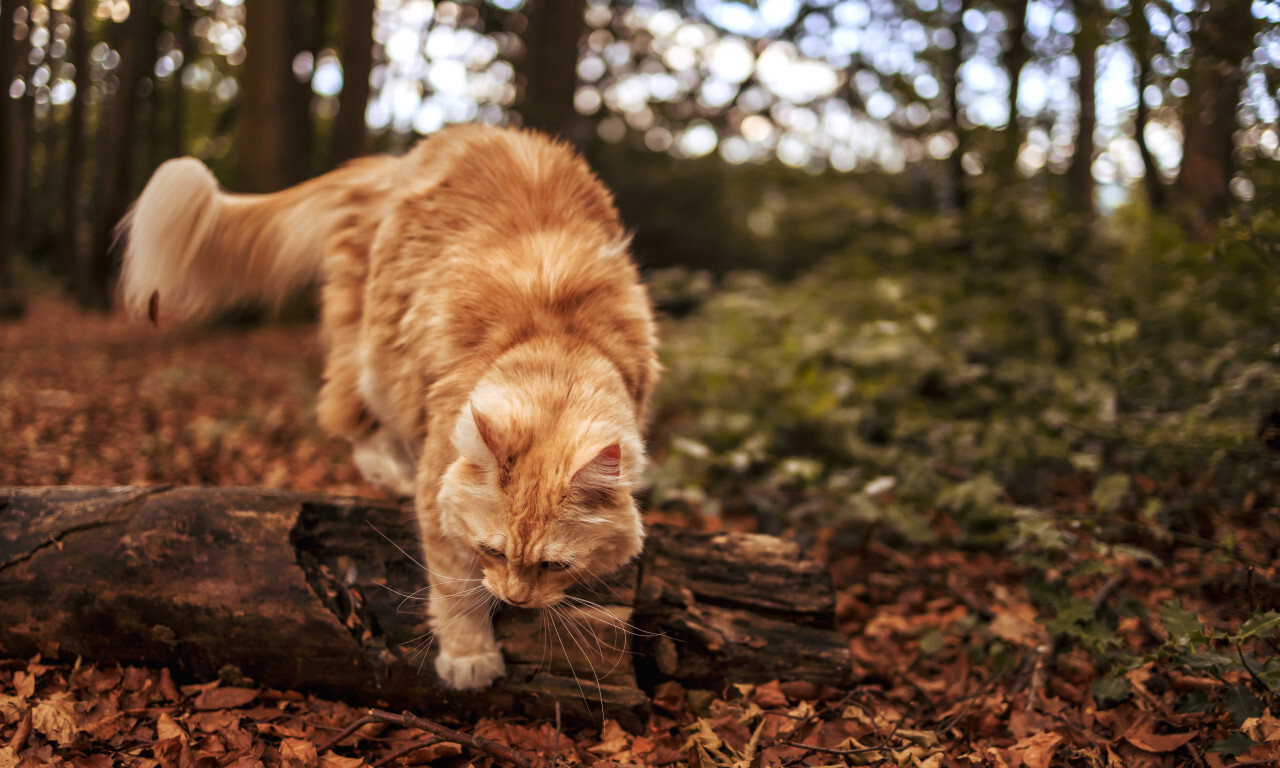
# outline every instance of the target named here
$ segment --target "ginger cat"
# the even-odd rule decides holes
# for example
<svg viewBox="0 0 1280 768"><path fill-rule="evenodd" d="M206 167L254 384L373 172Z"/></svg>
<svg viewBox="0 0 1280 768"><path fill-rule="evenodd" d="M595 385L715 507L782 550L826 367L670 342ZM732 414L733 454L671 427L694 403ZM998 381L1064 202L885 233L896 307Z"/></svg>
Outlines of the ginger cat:
<svg viewBox="0 0 1280 768"><path fill-rule="evenodd" d="M168 161L157 170L119 230L127 239L121 280L124 302L133 313L186 322L246 300L275 304L313 280L322 281L322 326L329 353L317 410L322 427L353 442L355 461L368 480L414 499L432 590L429 614L439 648L435 668L445 685L459 690L486 686L506 672L489 620L491 599L529 608L555 605L575 578L611 572L639 554L645 532L632 492L646 463L640 428L659 370L651 303L628 254L629 243L609 193L571 149L534 132L460 125L425 139L404 157L369 157L274 195L222 193L209 169L192 157Z"/></svg>

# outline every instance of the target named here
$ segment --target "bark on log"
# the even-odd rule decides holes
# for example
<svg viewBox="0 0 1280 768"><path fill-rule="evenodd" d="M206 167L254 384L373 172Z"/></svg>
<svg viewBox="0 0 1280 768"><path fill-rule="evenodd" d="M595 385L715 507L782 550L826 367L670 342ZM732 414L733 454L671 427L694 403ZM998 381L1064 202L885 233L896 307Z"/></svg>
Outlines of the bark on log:
<svg viewBox="0 0 1280 768"><path fill-rule="evenodd" d="M412 513L391 502L254 489L138 487L106 488L0 488L0 649L10 654L76 657L168 666L176 673L207 679L230 666L263 685L339 697L362 704L407 708L424 715L551 714L558 700L568 718L599 721L601 714L637 728L650 706L646 691L667 678L695 688L784 678L841 684L849 675L847 639L834 629L834 594L828 573L791 542L750 534L704 534L653 525L644 556L631 567L576 591L577 601L549 624L541 611L504 609L495 621L510 673L495 688L467 695L440 689L432 670L422 607L425 581Z"/></svg>

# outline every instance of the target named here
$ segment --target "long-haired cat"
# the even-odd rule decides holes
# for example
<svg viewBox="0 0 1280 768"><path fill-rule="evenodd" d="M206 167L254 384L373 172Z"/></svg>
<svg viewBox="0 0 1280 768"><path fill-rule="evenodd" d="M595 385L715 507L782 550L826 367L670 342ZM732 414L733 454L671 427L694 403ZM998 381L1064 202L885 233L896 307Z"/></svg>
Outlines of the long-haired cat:
<svg viewBox="0 0 1280 768"><path fill-rule="evenodd" d="M186 322L247 300L274 304L314 279L322 281L322 324L329 354L317 408L322 427L353 442L355 463L371 481L414 498L433 592L429 612L439 649L435 667L445 685L459 690L486 686L506 671L489 621L489 594L513 606L540 607L555 604L577 577L607 573L639 554L644 527L631 493L647 461L640 433L646 406L659 372L651 304L628 253L629 243L609 193L569 147L532 132L462 125L439 132L402 157L373 156L274 195L241 195L222 192L207 167L191 157L167 162L157 170L120 229L127 237L121 282L124 301L133 313Z"/></svg>

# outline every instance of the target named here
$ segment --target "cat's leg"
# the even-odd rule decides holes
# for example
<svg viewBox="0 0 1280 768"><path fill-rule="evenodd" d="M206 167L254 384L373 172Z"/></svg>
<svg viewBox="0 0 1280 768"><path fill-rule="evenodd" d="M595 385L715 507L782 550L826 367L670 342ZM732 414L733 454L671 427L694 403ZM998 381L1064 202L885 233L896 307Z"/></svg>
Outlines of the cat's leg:
<svg viewBox="0 0 1280 768"><path fill-rule="evenodd" d="M485 687L506 673L501 649L494 637L490 614L495 598L481 585L480 570L469 552L460 551L453 543L439 536L424 532L424 541L431 591L428 613L438 650L434 668L446 687L463 690Z"/></svg>
<svg viewBox="0 0 1280 768"><path fill-rule="evenodd" d="M412 496L415 491L416 462L409 448L399 436L386 427L377 427L367 435L354 441L353 460L364 477L371 483L404 496Z"/></svg>

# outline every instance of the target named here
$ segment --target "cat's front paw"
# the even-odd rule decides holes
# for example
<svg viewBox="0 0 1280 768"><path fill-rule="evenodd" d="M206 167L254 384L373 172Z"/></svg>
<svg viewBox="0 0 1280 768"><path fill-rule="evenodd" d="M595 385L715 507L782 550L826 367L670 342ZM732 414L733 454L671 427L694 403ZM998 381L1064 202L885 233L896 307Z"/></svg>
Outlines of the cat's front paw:
<svg viewBox="0 0 1280 768"><path fill-rule="evenodd" d="M435 662L436 671L446 687L456 690L467 690L487 687L496 679L507 674L501 651L496 648L482 653L457 656L441 651Z"/></svg>

